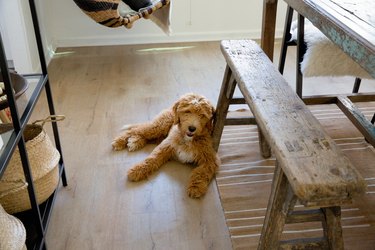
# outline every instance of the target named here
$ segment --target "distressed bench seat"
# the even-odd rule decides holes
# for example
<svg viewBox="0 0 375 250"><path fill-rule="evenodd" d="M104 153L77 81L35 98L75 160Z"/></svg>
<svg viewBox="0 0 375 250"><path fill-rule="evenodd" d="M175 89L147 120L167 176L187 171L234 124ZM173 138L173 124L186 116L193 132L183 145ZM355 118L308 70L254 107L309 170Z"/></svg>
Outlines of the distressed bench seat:
<svg viewBox="0 0 375 250"><path fill-rule="evenodd" d="M257 124L259 133L261 152L264 157L268 157L273 153L276 159L276 164L269 201L258 249L343 249L343 244L341 222L341 204L350 203L354 196L364 193L366 188L365 181L351 163L324 130L321 125L303 102L289 86L285 80L262 50L253 40L226 40L221 42L221 49L227 63L223 81L217 105L213 136L214 140L214 148L218 149L224 125L234 125ZM301 223L310 221L322 221L324 236L317 239L297 239L289 241L281 241L280 239L285 223ZM252 118L227 119L228 105L243 103L248 105L254 117ZM293 211L297 201L310 209L302 211ZM244 98L234 98L233 94L237 85Z"/></svg>

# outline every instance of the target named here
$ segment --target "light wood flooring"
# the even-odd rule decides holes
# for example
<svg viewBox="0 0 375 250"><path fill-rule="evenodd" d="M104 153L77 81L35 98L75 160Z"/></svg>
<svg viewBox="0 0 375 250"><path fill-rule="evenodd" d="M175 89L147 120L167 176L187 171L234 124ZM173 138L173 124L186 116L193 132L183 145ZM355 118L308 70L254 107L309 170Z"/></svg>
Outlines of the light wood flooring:
<svg viewBox="0 0 375 250"><path fill-rule="evenodd" d="M60 48L49 66L49 71L57 114L65 114L66 120L59 123L65 164L68 180L68 187L60 187L47 233L47 246L52 250L117 249L127 249L132 250L161 249L196 250L205 249L222 250L233 249L215 181L212 183L206 196L199 200L189 199L185 190L191 168L176 162L170 162L147 181L136 183L127 182L126 172L132 165L145 157L152 149L152 145L138 152L130 153L126 151L116 152L111 151L111 141L119 132L122 125L145 121L150 119L163 109L168 107L181 95L188 92L195 92L206 95L215 105L225 68L225 63L220 51L218 42L203 42L201 43L167 44L157 44L133 46L113 46L70 48ZM353 78L325 79L306 80L306 93L350 92ZM287 64L286 77L292 84L294 81L294 51L290 52ZM32 120L44 117L47 113L44 96L42 96ZM375 89L374 81L365 81L362 90Z"/></svg>

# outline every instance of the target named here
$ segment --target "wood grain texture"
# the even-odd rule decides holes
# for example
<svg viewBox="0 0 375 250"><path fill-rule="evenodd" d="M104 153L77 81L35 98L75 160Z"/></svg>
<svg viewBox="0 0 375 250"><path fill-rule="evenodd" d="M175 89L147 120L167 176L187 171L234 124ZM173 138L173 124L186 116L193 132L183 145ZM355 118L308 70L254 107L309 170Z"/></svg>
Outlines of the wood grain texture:
<svg viewBox="0 0 375 250"><path fill-rule="evenodd" d="M230 104L230 100L232 99L236 85L236 83L232 76L230 68L226 66L223 80L220 91L219 97L217 103L214 122L213 138L213 142L214 148L217 152L218 149L222 133L225 123L227 112Z"/></svg>
<svg viewBox="0 0 375 250"><path fill-rule="evenodd" d="M180 95L191 92L196 92L206 96L215 104L225 66L218 43L191 43L179 44L68 48L60 49L49 66L50 77L54 94L57 113L66 115L66 120L59 123L68 180L68 188L59 188L47 236L47 247L58 250L89 250L94 249L133 250L165 249L198 250L213 249L226 250L232 248L215 182L213 181L205 197L200 200L190 199L186 193L186 188L191 172L191 166L172 161L166 164L161 170L146 181L138 183L129 182L126 177L127 170L134 164L145 158L156 145L151 145L137 152L112 152L111 142L125 124L147 121L175 102ZM46 114L43 95L34 118L39 119Z"/></svg>
<svg viewBox="0 0 375 250"><path fill-rule="evenodd" d="M233 243L233 249L239 250L256 249L258 244L266 211L276 158L263 159L259 151L257 132L257 127L253 125L248 126L225 126L219 149L222 165L217 176L217 181L222 203ZM342 205L341 220L345 250L355 250L372 249L375 244L375 215L373 211L375 204L375 152L373 147L365 141L363 137L336 105L314 105L309 108L338 146L360 172L368 185L366 195L355 198L351 204ZM312 213L298 202L291 217L287 218L287 222L302 222L306 220L306 216L301 217L297 215L308 213L313 222L286 224L282 236L282 243L289 243L295 246L297 242L293 239L304 237L309 238L317 238L317 249L327 249L327 243L321 244L323 233L321 220L322 216L321 210ZM359 103L360 110L366 114L367 119L371 119L375 109L375 102L370 103ZM249 111L238 110L229 112L228 117L251 115ZM291 249L284 245L282 249ZM305 245L306 240L299 245Z"/></svg>
<svg viewBox="0 0 375 250"><path fill-rule="evenodd" d="M291 188L288 180L280 166L276 163L274 177L272 182L271 193L269 200L266 214L261 235L259 241L258 250L269 249L278 249L279 245L279 241L283 232L286 219L288 215L293 209L295 205L297 200L295 195Z"/></svg>
<svg viewBox="0 0 375 250"><path fill-rule="evenodd" d="M272 182L271 191L262 228L258 245L258 249L287 249L344 249L341 221L341 211L340 205L346 202L351 202L353 194L364 193L365 187L364 179L349 164L351 176L340 176L342 180L336 180L335 184L339 182L348 182L354 191L352 194L348 193L346 197L341 195L342 191L332 194L331 190L317 199L302 198L295 193L300 189L310 191L304 185L306 176L293 175L291 180L284 174L284 170L293 172L293 168L298 167L298 162L288 162L296 165L290 169L290 165L286 165L288 157L293 157L292 152L304 150L298 145L298 141L310 141L312 127L307 126L307 131L303 131L306 125L311 125L316 131L323 128L316 119L311 122L312 115L304 117L302 112L298 115L289 116L289 114L302 109L308 110L298 95L291 91L279 92L280 82L286 82L257 44L248 40L238 40L236 41L222 41L221 46L227 65L216 111L219 118L215 122L214 134L216 141L220 141L228 110L234 91L234 83L238 83L238 87L255 118L258 128L258 138L260 145L260 151L263 157L267 158L271 155L265 155L269 146L266 139L272 139L276 142L270 145L276 157L276 164ZM285 223L302 223L320 221L323 227L324 237L309 239L304 237L291 240L281 241L282 234L284 230ZM326 157L318 152L313 152L307 166L311 170L319 172L321 167L320 163L313 158ZM297 211L293 213L297 199L307 206L318 206L322 209L314 211ZM280 115L278 121L282 130L273 131L274 126L265 126L264 124L273 123L275 114ZM287 148L290 152L283 151L282 144L277 143L286 138L293 141L293 145L286 141ZM336 156L333 150L329 158L331 167L334 165L334 161L339 159L342 154ZM291 134L279 133L288 128L294 130L300 129L300 133L295 133L296 138ZM285 101L276 103L268 100L270 92L274 97ZM292 122L297 119L310 122L296 125ZM336 176L342 166L337 165L329 171L334 169ZM273 111L275 113L262 114L262 111ZM325 151L333 149L325 144ZM353 179L359 179L357 184L351 183ZM279 138L272 138L271 135L281 137ZM282 86L288 88L288 84ZM272 84L274 88L268 88ZM295 184L293 188L291 181ZM219 145L215 144L215 149Z"/></svg>
<svg viewBox="0 0 375 250"><path fill-rule="evenodd" d="M364 114L362 114L358 108L352 103L348 97L339 96L337 102L338 107L344 112L353 123L362 133L369 142L374 146L375 146L375 126L366 118Z"/></svg>
<svg viewBox="0 0 375 250"><path fill-rule="evenodd" d="M306 250L304 249L312 250L316 250L329 249L328 244L320 238L314 238L312 239L307 239L309 240L304 239L298 240L294 240L284 241L280 246L278 249L283 250Z"/></svg>
<svg viewBox="0 0 375 250"><path fill-rule="evenodd" d="M226 129L219 151L223 163L218 174L220 198L214 183L210 192L201 202L185 198L185 185L191 171L189 167L178 164L169 164L147 182L137 184L126 182L125 171L134 163L142 159L152 150L151 146L140 152L112 153L110 143L124 124L148 120L175 101L181 93L196 92L206 95L215 105L218 96L226 64L220 50L220 42L191 43L81 47L77 48L59 48L48 68L57 113L66 115L66 119L59 126L68 180L68 188L59 188L47 234L47 246L55 250L89 250L93 249L138 250L160 249L201 250L256 249L260 227L263 221L269 193L269 175L272 180L274 159L263 160L259 155L256 126L246 126L245 131L230 131ZM361 250L368 249L375 244L374 215L375 200L364 198L358 210L351 206L343 211L344 241L350 250ZM309 94L345 93L352 88L353 78L338 78L306 79L304 93ZM363 139L340 141L345 144L341 146L366 177L374 177L375 173L371 172L375 168L366 162L369 147L362 151L348 150L348 148L365 147ZM333 110L328 104L326 111L315 113L317 117L330 122L326 127L336 139L344 132L349 132L351 127L337 118L338 109ZM290 83L294 83L294 47L288 51L286 70L284 75ZM42 95L31 120L43 118L47 115L45 95ZM360 90L375 90L374 82L365 80ZM361 137L356 133L350 133L349 137ZM222 208L229 220L224 221ZM374 109L367 110L367 115L372 115ZM279 49L277 45L274 52L277 57ZM47 132L51 135L50 126L46 125ZM251 167L257 164L271 167ZM237 134L236 138L231 138L229 134ZM375 184L375 180L368 180L369 184ZM374 186L369 188L369 192L375 191ZM315 109L324 109L315 105Z"/></svg>
<svg viewBox="0 0 375 250"><path fill-rule="evenodd" d="M370 0L360 0L350 3L346 0L331 0L327 1L319 0L285 0L286 3L299 13L308 19L345 52L365 69L371 76L375 77L375 27L374 18L370 18L367 14L375 8L375 2Z"/></svg>
<svg viewBox="0 0 375 250"><path fill-rule="evenodd" d="M270 59L271 60L273 60L274 51L275 31L276 20L277 6L278 0L263 0L263 13L262 20L261 41L261 46L262 48Z"/></svg>
<svg viewBox="0 0 375 250"><path fill-rule="evenodd" d="M331 207L329 208L322 208L323 213L325 217L325 219L323 223L323 228L324 234L329 240L328 239L329 245L329 249L344 249L344 244L342 236L341 214L341 207Z"/></svg>
<svg viewBox="0 0 375 250"><path fill-rule="evenodd" d="M365 186L363 178L339 149L333 141L324 131L320 124L294 92L255 42L247 40L239 40L235 41L222 41L221 46L223 54L237 81L242 93L254 115L257 119L257 123L274 152L295 193L302 202L307 203L311 202L315 205L322 204L339 204L347 199L364 192Z"/></svg>

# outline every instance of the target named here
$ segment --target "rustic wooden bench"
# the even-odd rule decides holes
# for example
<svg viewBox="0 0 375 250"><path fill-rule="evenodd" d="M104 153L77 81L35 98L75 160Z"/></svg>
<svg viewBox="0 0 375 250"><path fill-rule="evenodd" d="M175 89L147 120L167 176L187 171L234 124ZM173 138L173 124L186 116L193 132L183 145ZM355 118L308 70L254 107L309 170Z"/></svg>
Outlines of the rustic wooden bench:
<svg viewBox="0 0 375 250"><path fill-rule="evenodd" d="M324 130L321 125L303 102L289 86L285 80L262 50L254 41L246 40L228 40L221 43L222 52L226 60L227 65L217 105L216 116L214 128L214 147L218 149L221 136L224 125L257 124L260 137L261 152L264 157L268 157L273 153L276 159L276 164L269 201L258 249L343 249L343 244L341 222L341 205L351 202L353 196L364 193L366 188L365 181L351 163ZM286 241L280 240L285 223L301 223L311 221L322 221L324 235L317 239L297 239ZM254 116L253 118L227 119L228 105L246 103ZM301 211L293 211L297 201L304 205L308 209ZM237 85L244 98L234 98L233 94Z"/></svg>

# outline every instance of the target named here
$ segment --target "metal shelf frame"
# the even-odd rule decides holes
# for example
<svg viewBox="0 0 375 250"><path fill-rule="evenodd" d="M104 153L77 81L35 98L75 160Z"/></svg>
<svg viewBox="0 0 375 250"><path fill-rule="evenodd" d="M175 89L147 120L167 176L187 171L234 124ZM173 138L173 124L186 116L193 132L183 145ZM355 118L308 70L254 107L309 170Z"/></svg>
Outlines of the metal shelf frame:
<svg viewBox="0 0 375 250"><path fill-rule="evenodd" d="M5 52L3 41L0 33L0 68L3 79L9 107L11 113L13 128L10 132L8 140L4 142L4 146L0 153L0 178L1 178L14 151L18 147L25 177L28 184L28 191L32 209L26 213L32 223L32 230L26 227L28 236L30 234L36 235L35 240L26 242L28 249L47 249L45 237L47 232L48 225L53 206L56 196L56 189L49 199L41 205L38 205L31 172L23 133L41 93L44 88L46 94L49 111L51 115L55 115L55 111L51 89L48 76L47 67L35 4L34 0L29 0L29 3L38 51L42 74L36 74L23 76L27 78L39 78L23 112L19 112L14 94L12 90L12 84L9 72L9 67ZM60 178L63 186L67 186L67 182L60 139L58 128L56 122L52 122L52 127L55 145L60 154L59 167Z"/></svg>

